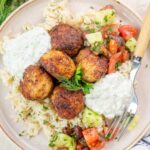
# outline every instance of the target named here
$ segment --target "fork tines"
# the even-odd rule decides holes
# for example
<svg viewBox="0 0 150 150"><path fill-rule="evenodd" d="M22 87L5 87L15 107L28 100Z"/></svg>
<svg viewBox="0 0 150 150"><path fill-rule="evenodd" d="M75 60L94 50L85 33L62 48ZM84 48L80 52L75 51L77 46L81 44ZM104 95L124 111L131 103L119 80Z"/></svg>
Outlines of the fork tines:
<svg viewBox="0 0 150 150"><path fill-rule="evenodd" d="M107 140L113 139L117 139L119 141L120 139L124 134L127 128L131 122L134 117L134 115L127 111L127 110L126 108L121 116L115 116L111 124L111 125L106 134L105 137Z"/></svg>

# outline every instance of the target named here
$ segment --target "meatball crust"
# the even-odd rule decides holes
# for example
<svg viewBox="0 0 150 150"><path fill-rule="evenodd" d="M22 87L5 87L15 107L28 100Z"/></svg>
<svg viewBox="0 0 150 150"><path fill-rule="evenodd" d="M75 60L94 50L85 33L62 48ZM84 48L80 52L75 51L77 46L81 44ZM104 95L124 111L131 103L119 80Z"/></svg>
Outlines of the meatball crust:
<svg viewBox="0 0 150 150"><path fill-rule="evenodd" d="M51 50L49 51L43 55L40 59L40 63L43 68L54 77L59 80L62 78L70 79L74 74L76 69L76 67L72 59L67 55L63 52L61 51Z"/></svg>
<svg viewBox="0 0 150 150"><path fill-rule="evenodd" d="M84 44L83 35L81 31L80 30L73 27L69 25L65 24L60 24L58 25L57 25L50 31L51 39L52 48L58 50L64 51L67 54L72 57L76 55L78 53L79 49L81 49L82 48Z"/></svg>
<svg viewBox="0 0 150 150"><path fill-rule="evenodd" d="M53 104L56 111L60 117L67 119L73 119L75 117L83 110L84 106L84 99L83 92L81 91L70 91L60 86L57 86L54 90L52 95L51 98L52 104Z"/></svg>
<svg viewBox="0 0 150 150"><path fill-rule="evenodd" d="M34 65L29 65L31 66L27 67L23 75L23 78L20 82L20 88L21 92L25 98L29 99L30 100L41 100L45 98L49 95L53 88L53 82L51 78L43 69L38 66Z"/></svg>
<svg viewBox="0 0 150 150"><path fill-rule="evenodd" d="M75 62L78 63L84 59L85 58L86 58L93 53L89 48L85 48L81 50L80 51L76 58L75 57Z"/></svg>
<svg viewBox="0 0 150 150"><path fill-rule="evenodd" d="M78 66L80 66L83 71L83 74L82 79L88 82L95 82L99 79L104 75L107 73L108 65L108 59L104 57L100 57L95 55L96 54L90 54L89 56L83 59L79 62Z"/></svg>

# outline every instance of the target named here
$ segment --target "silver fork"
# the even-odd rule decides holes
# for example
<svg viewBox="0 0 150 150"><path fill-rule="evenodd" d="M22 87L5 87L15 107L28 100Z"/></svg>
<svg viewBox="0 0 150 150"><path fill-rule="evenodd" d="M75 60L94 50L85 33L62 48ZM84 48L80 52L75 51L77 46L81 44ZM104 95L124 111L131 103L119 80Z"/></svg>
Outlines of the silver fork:
<svg viewBox="0 0 150 150"><path fill-rule="evenodd" d="M129 108L125 108L123 114L120 116L116 116L113 120L109 129L106 134L105 138L107 139L116 138L119 140L124 134L127 128L133 119L136 113L138 103L136 95L134 89L132 89L132 98L131 102L128 107ZM132 63L132 69L130 75L130 79L133 85L135 77L138 70L140 66L141 62L141 57L134 57Z"/></svg>
<svg viewBox="0 0 150 150"><path fill-rule="evenodd" d="M105 138L109 140L110 139L116 139L119 141L120 139L125 133L128 127L135 116L137 109L138 105L138 101L134 90L134 80L135 78L141 63L141 61L148 46L149 41L150 37L150 3L146 14L144 19L140 34L138 40L135 52L133 57L131 73L130 74L130 79L133 86L132 87L132 98L130 103L128 107L124 109L124 111L122 115L120 116L116 116L113 120L105 136Z"/></svg>

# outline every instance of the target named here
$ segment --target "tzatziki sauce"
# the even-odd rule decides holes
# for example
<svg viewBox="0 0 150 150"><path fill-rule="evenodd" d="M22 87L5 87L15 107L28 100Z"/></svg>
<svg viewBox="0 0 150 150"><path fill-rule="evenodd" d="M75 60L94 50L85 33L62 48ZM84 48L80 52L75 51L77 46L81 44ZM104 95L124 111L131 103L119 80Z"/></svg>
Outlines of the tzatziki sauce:
<svg viewBox="0 0 150 150"><path fill-rule="evenodd" d="M86 105L94 111L104 115L106 117L110 119L111 119L116 115L120 115L123 113L124 109L129 103L131 101L132 89L132 85L130 80L122 75L121 73L117 72L105 76L105 77L94 84L94 88L89 92L91 93L85 96L85 101Z"/></svg>
<svg viewBox="0 0 150 150"><path fill-rule="evenodd" d="M29 65L34 64L38 61L43 54L50 49L51 49L51 40L50 36L47 31L40 27L35 27L35 28L20 35L13 39L10 39L6 41L4 41L3 46L4 52L3 57L3 61L4 65L9 73L13 76L17 77L17 78L21 79L24 71Z"/></svg>

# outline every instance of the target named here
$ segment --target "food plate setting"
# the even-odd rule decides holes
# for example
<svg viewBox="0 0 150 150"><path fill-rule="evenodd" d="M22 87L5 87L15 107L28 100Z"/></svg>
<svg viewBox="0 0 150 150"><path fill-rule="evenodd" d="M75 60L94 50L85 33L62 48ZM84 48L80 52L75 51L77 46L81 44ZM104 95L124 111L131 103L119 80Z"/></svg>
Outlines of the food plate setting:
<svg viewBox="0 0 150 150"><path fill-rule="evenodd" d="M46 150L98 150L102 149L109 150L118 150L129 149L148 131L150 123L149 113L150 114L149 88L150 82L149 77L150 71L149 50L145 54L134 82L131 79L132 66L135 59L134 55L141 26L141 20L129 9L118 1L110 0L101 1L97 0L48 0L34 0L26 3L14 12L2 25L0 29L0 76L1 80L0 86L1 90L0 97L0 123L1 127L10 138L21 148L27 150L35 150L39 149ZM126 110L131 103L134 94L136 100L137 108L132 116ZM123 118L127 118L125 122Z"/></svg>

